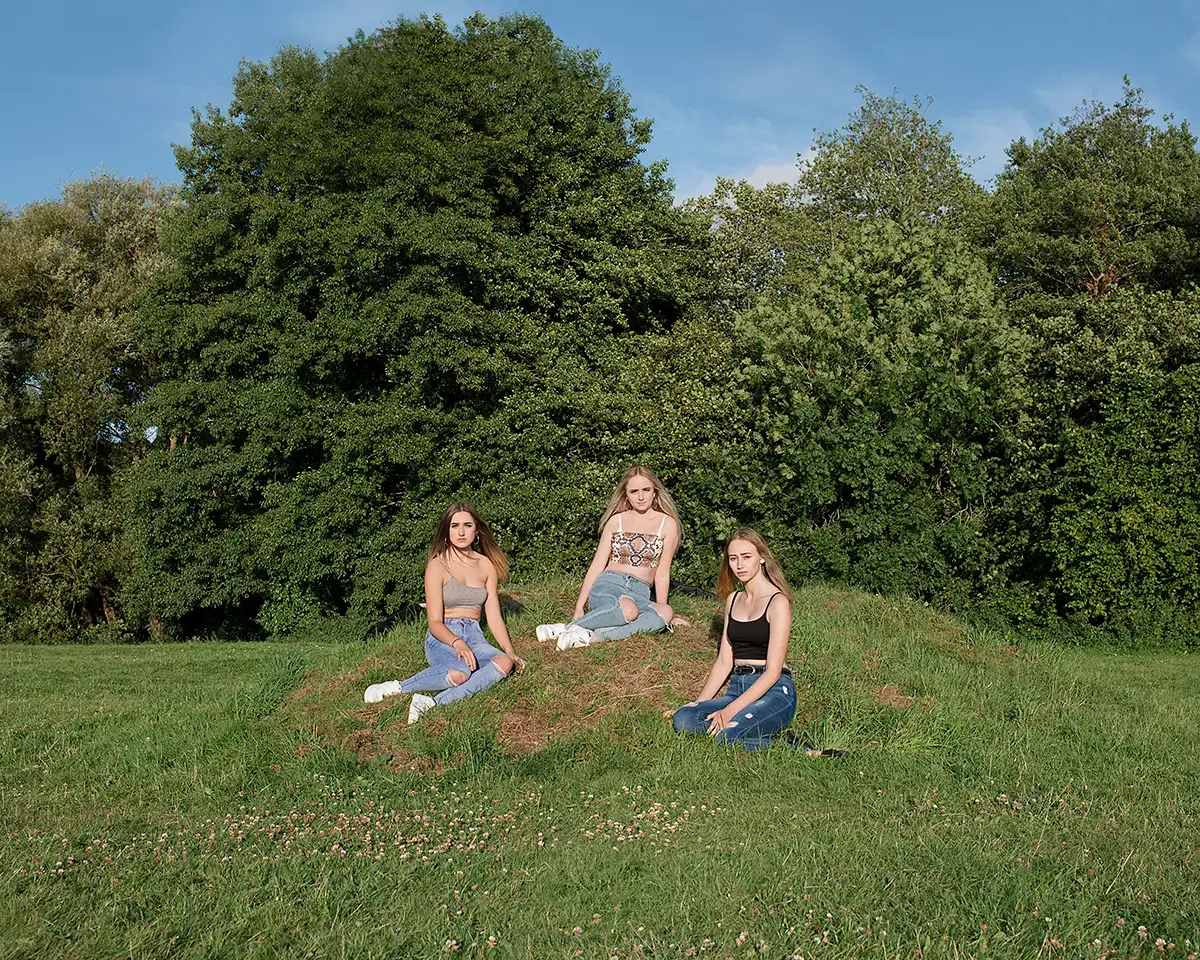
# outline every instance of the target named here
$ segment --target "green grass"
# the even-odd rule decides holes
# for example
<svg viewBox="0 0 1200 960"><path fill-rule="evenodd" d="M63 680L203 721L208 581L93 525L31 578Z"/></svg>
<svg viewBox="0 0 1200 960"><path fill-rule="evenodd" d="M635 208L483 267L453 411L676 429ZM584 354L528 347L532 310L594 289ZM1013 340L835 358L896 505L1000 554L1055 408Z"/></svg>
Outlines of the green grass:
<svg viewBox="0 0 1200 960"><path fill-rule="evenodd" d="M850 749L847 761L818 761L785 748L750 755L674 736L658 707L695 695L682 678L696 676L711 649L701 627L661 641L555 655L526 638L561 602L562 584L517 590L526 607L509 618L528 672L411 730L403 724L407 702L368 707L357 700L366 681L402 674L420 662L420 632L414 625L368 645L272 644L0 648L0 957L578 957L1121 957L1194 954L1200 941L1200 686L1189 654L1110 654L1049 647L1013 647L1006 636L965 628L918 605L820 587L799 595L791 656L802 701L796 728L820 744ZM620 687L633 672L656 690L643 699ZM703 628L712 610L694 601L687 609ZM542 730L553 730L548 747L529 753Z"/></svg>

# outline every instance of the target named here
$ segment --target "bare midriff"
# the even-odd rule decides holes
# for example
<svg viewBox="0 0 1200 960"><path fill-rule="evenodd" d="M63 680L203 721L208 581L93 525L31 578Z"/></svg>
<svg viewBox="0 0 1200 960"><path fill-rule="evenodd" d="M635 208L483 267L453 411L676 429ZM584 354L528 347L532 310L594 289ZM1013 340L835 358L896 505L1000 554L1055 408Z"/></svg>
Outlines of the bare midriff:
<svg viewBox="0 0 1200 960"><path fill-rule="evenodd" d="M606 568L606 572L616 572L625 575L631 576L648 585L652 585L654 581L655 568L649 567L634 567L622 564L614 564L610 563Z"/></svg>
<svg viewBox="0 0 1200 960"><path fill-rule="evenodd" d="M451 608L443 611L443 620L448 619L466 619L481 620L481 609L477 608Z"/></svg>

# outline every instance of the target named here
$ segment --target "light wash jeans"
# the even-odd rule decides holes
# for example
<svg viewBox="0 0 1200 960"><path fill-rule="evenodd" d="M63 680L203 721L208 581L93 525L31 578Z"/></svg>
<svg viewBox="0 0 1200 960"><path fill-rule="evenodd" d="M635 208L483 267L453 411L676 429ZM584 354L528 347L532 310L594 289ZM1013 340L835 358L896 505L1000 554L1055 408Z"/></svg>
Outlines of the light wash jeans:
<svg viewBox="0 0 1200 960"><path fill-rule="evenodd" d="M756 751L772 745L776 736L791 724L797 710L797 697L792 674L785 669L776 682L762 697L740 711L729 724L714 738L718 743L741 746L748 751ZM726 693L722 696L678 709L673 716L673 729L682 734L706 734L709 722L706 716L731 704L761 676L761 671L731 674Z"/></svg>
<svg viewBox="0 0 1200 960"><path fill-rule="evenodd" d="M479 621L471 618L449 618L443 622L452 632L466 642L476 657L477 667L472 672L466 662L460 659L453 648L443 643L427 632L425 639L425 652L431 666L400 682L400 693L441 691L434 699L441 706L469 696L495 684L506 676L492 661L503 652L486 641ZM455 670L468 675L467 681L452 687L446 675Z"/></svg>
<svg viewBox="0 0 1200 960"><path fill-rule="evenodd" d="M596 642L624 638L640 633L653 633L665 631L668 626L661 616L651 605L649 585L631 575L605 570L595 581L588 595L588 612L572 623L594 632ZM632 621L627 621L620 602L622 597L629 597L637 606L637 617Z"/></svg>

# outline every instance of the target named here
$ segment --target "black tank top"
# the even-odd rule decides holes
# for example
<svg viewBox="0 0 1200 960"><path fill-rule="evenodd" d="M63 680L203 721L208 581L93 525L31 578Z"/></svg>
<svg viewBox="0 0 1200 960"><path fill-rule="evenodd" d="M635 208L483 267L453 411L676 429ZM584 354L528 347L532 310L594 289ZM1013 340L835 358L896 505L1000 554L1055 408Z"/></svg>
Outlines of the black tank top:
<svg viewBox="0 0 1200 960"><path fill-rule="evenodd" d="M733 614L733 604L731 603L727 620L726 635L732 648L734 660L766 660L770 636L770 625L766 615L771 603L780 592L776 592L770 597L762 615L754 620L744 621L736 619Z"/></svg>

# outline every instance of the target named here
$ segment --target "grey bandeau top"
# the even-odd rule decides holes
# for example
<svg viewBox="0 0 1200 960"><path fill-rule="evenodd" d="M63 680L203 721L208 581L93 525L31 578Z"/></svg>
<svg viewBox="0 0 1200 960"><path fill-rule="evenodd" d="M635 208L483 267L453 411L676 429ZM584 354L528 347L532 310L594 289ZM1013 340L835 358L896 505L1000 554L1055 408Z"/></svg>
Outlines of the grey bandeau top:
<svg viewBox="0 0 1200 960"><path fill-rule="evenodd" d="M447 565L439 559L439 561L450 577L449 581L443 585L443 609L464 608L480 609L486 600L488 592L486 587L471 587L459 581Z"/></svg>

